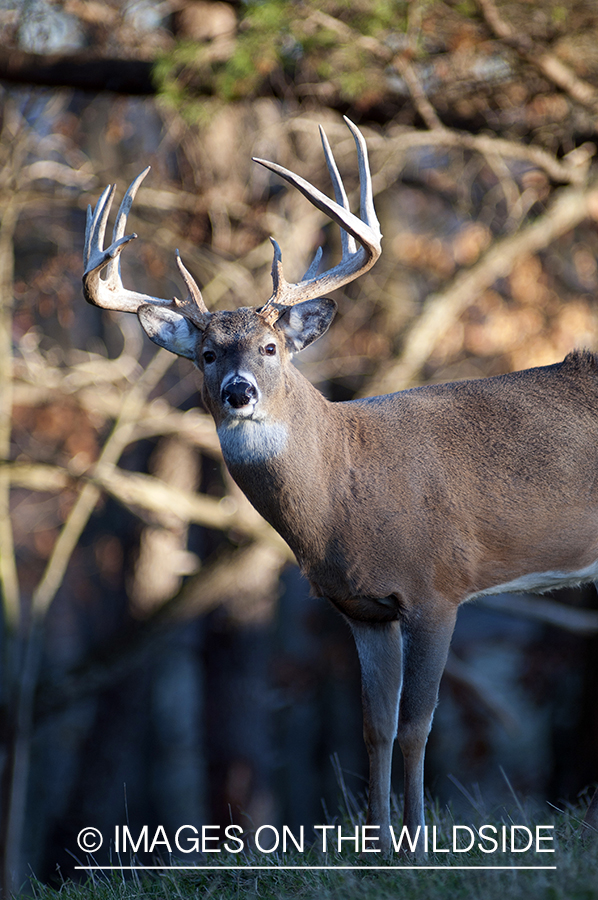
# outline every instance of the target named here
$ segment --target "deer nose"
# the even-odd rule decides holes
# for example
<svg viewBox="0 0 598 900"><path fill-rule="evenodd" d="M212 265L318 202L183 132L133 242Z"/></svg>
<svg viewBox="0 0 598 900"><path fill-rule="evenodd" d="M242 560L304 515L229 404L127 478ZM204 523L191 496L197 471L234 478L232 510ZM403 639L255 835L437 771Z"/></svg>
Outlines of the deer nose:
<svg viewBox="0 0 598 900"><path fill-rule="evenodd" d="M232 407L236 409L240 408L256 400L258 395L257 388L249 382L243 379L238 378L224 385L221 395L223 403L227 403Z"/></svg>

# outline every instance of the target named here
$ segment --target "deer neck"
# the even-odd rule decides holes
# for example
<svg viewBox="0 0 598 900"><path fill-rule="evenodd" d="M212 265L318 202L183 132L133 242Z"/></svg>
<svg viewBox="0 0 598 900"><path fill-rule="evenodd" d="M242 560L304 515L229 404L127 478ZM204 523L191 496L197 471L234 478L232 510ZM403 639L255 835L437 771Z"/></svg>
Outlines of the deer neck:
<svg viewBox="0 0 598 900"><path fill-rule="evenodd" d="M318 554L325 544L333 503L330 493L323 488L335 471L340 472L338 456L343 451L339 446L335 405L324 398L296 369L292 369L287 379L284 401L279 404L278 411L262 418L220 423L218 432L225 461L234 479L256 509L285 538L300 560Z"/></svg>

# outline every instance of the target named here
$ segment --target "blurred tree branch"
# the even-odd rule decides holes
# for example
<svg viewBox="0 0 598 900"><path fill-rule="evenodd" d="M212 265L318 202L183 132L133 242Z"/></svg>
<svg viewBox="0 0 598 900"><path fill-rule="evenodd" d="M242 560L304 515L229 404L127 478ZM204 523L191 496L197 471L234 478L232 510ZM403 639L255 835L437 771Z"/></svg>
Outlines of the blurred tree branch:
<svg viewBox="0 0 598 900"><path fill-rule="evenodd" d="M66 568L84 527L100 496L100 489L89 481L82 488L53 549L41 580L33 593L32 602L33 620L41 624L63 578ZM159 350L140 378L131 387L123 398L119 414L111 433L104 445L97 464L98 468L115 465L125 448L131 440L138 415L142 410L148 395L175 359L168 351Z"/></svg>
<svg viewBox="0 0 598 900"><path fill-rule="evenodd" d="M264 521L240 494L233 497L216 498L181 490L167 484L155 476L125 471L103 460L84 474L74 474L67 469L57 466L16 462L0 463L0 469L6 476L11 485L44 492L59 492L83 484L108 493L118 501L139 515L149 515L151 521L168 526L169 517L173 513L184 522L198 524L208 528L226 531L234 530L253 538L260 538L293 558L285 543ZM139 437L134 432L134 440Z"/></svg>
<svg viewBox="0 0 598 900"><path fill-rule="evenodd" d="M18 189L23 165L23 159L28 149L29 133L12 104L7 104L0 137L2 145L0 185L10 193L2 211L0 223L0 459L7 460L10 455L13 401L13 361L12 338L14 301L13 297L14 267L14 235L21 207ZM14 550L10 509L10 484L0 472L0 582L6 627L10 636L14 635L18 627L20 611L20 595ZM5 677L12 683L11 667L16 662L9 651Z"/></svg>
<svg viewBox="0 0 598 900"><path fill-rule="evenodd" d="M507 594L499 596L482 596L476 601L479 605L492 610L548 624L575 634L586 635L592 635L598 633L598 611L568 606L558 601L541 596L517 595Z"/></svg>
<svg viewBox="0 0 598 900"><path fill-rule="evenodd" d="M0 223L0 459L5 460L9 459L12 424L13 388L12 353L13 272L14 268L13 238L19 211L18 196L13 193L13 200L4 207ZM18 625L20 605L19 589L14 552L10 511L10 483L4 470L0 474L0 581L2 590L5 622L9 632L14 632Z"/></svg>
<svg viewBox="0 0 598 900"><path fill-rule="evenodd" d="M428 297L421 313L407 333L400 357L386 365L368 385L365 392L375 394L396 391L412 385L438 340L474 299L498 279L508 275L517 261L546 248L559 236L569 231L585 218L598 216L598 180L592 180L585 188L573 187L562 190L549 210L519 232L495 242L475 265L459 272L451 284L444 290Z"/></svg>
<svg viewBox="0 0 598 900"><path fill-rule="evenodd" d="M526 34L514 29L501 15L493 0L476 0L488 26L497 37L520 54L522 58L531 63L550 81L566 93L575 101L589 108L598 113L598 92L595 87L575 74L572 69L556 56Z"/></svg>
<svg viewBox="0 0 598 900"><path fill-rule="evenodd" d="M390 124L383 136L371 130L367 134L369 148L380 155L373 176L373 183L376 194L383 191L395 182L404 166L404 155L406 151L427 147L442 147L469 150L485 155L498 155L504 159L529 163L543 171L557 184L584 184L587 179L587 166L597 148L589 141L568 157L560 159L539 146L505 139L492 134L475 135L447 127L425 130ZM298 132L313 132L319 121L310 114L295 117L289 121L289 129ZM342 123L331 126L342 136Z"/></svg>
<svg viewBox="0 0 598 900"><path fill-rule="evenodd" d="M156 88L152 78L152 69L153 65L151 61L116 58L89 59L89 55L75 56L70 54L51 57L44 55L4 49L0 54L0 80L11 83L59 88L64 87L94 92L108 90L129 96L134 95L145 96L155 94Z"/></svg>

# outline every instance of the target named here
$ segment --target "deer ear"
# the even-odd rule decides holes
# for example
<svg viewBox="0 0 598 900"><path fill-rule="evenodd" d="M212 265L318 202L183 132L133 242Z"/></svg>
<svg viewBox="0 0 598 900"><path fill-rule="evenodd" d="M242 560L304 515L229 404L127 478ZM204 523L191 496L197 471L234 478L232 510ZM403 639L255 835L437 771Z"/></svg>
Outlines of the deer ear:
<svg viewBox="0 0 598 900"><path fill-rule="evenodd" d="M328 298L319 298L299 303L285 310L276 323L276 327L284 333L291 350L299 352L319 338L327 331L337 310L336 302Z"/></svg>
<svg viewBox="0 0 598 900"><path fill-rule="evenodd" d="M176 311L164 306L141 305L137 312L140 323L150 339L160 346L178 355L195 361L197 342L200 331L190 320Z"/></svg>

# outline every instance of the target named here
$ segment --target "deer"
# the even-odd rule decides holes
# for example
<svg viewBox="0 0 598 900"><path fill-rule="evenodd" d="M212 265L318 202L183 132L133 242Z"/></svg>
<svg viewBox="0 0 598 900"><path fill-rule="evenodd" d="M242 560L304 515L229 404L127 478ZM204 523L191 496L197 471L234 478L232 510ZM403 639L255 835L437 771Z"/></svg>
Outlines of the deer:
<svg viewBox="0 0 598 900"><path fill-rule="evenodd" d="M370 758L367 821L377 849L386 854L392 849L390 806L392 752L396 738L404 760L404 824L420 851L424 822L424 756L458 608L462 603L484 595L512 592L541 592L598 578L598 357L587 351L573 351L560 363L487 378L421 386L378 397L331 403L294 366L291 358L325 334L335 316L336 302L323 296L353 281L372 267L381 254L381 232L375 209L366 142L358 127L344 119L355 140L360 183L360 214L353 213L325 132L320 128L323 149L334 192L334 201L298 175L270 161L254 159L294 187L341 228L342 261L321 273L321 247L300 283L285 281L280 247L273 237L272 294L266 302L231 310L208 311L199 288L176 251L176 261L188 294L182 299L162 299L124 288L120 273L120 253L136 234L124 235L128 213L147 168L130 184L118 211L111 244L104 250L104 235L116 186L108 186L87 218L83 281L85 300L103 309L134 312L152 342L194 362L203 375L202 400L214 419L224 459L231 476L257 510L289 544L314 593L330 601L347 621L355 641L361 672L364 741Z"/></svg>

